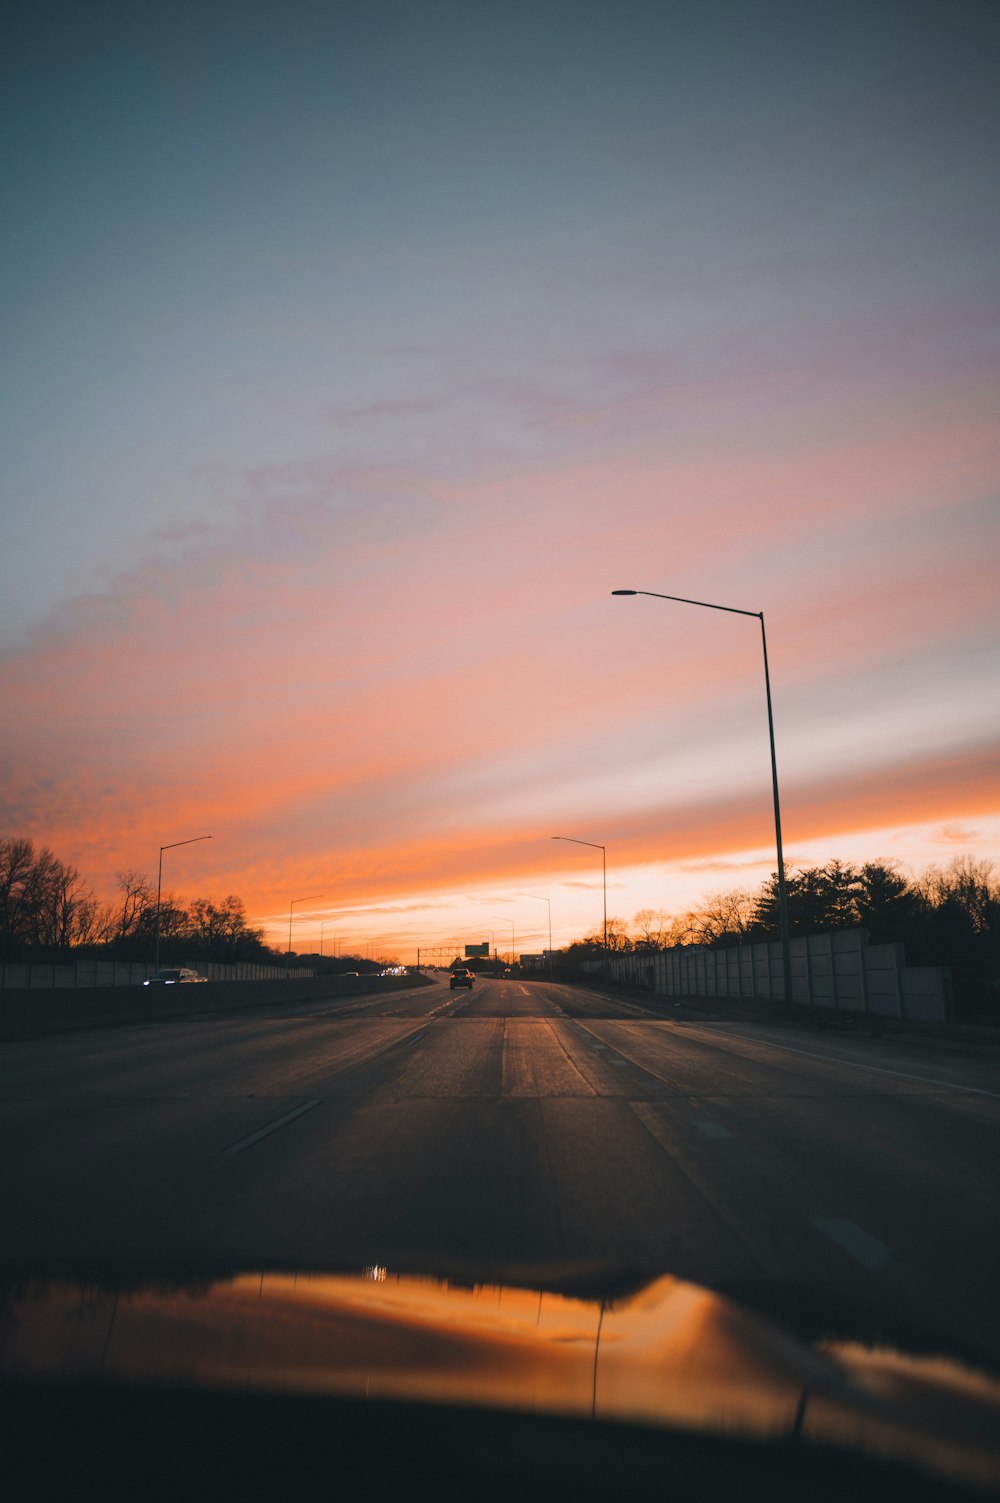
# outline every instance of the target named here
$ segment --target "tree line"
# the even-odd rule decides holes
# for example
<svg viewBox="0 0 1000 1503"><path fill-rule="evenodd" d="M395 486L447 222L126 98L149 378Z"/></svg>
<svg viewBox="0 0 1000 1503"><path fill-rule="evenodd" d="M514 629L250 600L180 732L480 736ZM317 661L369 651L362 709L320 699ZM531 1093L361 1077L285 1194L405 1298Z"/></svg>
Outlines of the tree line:
<svg viewBox="0 0 1000 1503"><path fill-rule="evenodd" d="M965 1017L1000 1016L1000 880L990 862L958 855L944 868L932 866L916 877L906 877L892 861L874 861L857 866L837 860L785 875L791 937L855 927L868 929L871 943L904 943L908 965L945 965L951 968L957 1001ZM756 890L739 889L708 895L698 907L676 916L662 909L642 909L631 922L609 917L607 937L609 951L656 951L683 945L731 946L780 938L778 880L775 872ZM563 952L570 968L601 953L603 930L597 928Z"/></svg>
<svg viewBox="0 0 1000 1503"><path fill-rule="evenodd" d="M37 848L31 839L17 837L0 840L0 960L56 962L84 956L149 961L156 945L156 887L147 876L132 869L117 873L115 898L100 901L75 866L60 861L48 847ZM171 894L162 894L159 908L160 960L196 959L220 962L273 962L278 954L263 943L263 929L249 925L241 897L229 895L219 900L198 898L186 903Z"/></svg>
<svg viewBox="0 0 1000 1503"><path fill-rule="evenodd" d="M950 966L960 1009L966 1017L1000 1016L1000 881L991 863L964 855L910 878L889 861L874 861L857 866L836 860L786 875L790 931L793 937L859 926L868 929L872 944L903 942L908 964ZM150 960L156 943L156 890L149 877L132 869L117 873L115 898L101 902L78 871L26 837L0 839L0 960L56 962L85 957ZM680 945L735 945L779 938L778 877L774 874L755 891L740 889L710 894L697 907L677 915L662 909L641 909L630 923L612 916L608 921L608 948L614 951L657 951ZM159 917L161 959L273 962L284 954L265 945L263 929L250 926L241 897L181 899L162 894ZM561 968L566 974L600 953L604 931L597 929L562 951ZM374 963L342 956L336 966L368 970Z"/></svg>

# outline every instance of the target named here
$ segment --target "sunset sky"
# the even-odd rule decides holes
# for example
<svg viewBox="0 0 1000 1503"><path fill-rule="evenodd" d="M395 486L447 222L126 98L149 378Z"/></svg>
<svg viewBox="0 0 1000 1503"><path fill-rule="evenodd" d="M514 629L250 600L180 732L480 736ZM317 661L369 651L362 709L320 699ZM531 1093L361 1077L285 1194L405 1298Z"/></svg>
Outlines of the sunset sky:
<svg viewBox="0 0 1000 1503"><path fill-rule="evenodd" d="M628 920L642 907L684 911L712 892L757 885L775 865L760 627L753 619L610 592L628 586L766 613L787 862L894 858L909 872L963 853L1000 861L1000 6L993 0L658 0L256 4L253 0L8 0L0 9L0 298L0 700L4 706L0 832L46 843L109 897L120 868L155 872L161 844L213 835L164 857L164 888L185 899L236 892L280 946L296 898L295 944L396 953L487 938L530 951L547 944L547 897L557 945L601 923L601 852L549 839L555 833L607 845L608 913Z"/></svg>

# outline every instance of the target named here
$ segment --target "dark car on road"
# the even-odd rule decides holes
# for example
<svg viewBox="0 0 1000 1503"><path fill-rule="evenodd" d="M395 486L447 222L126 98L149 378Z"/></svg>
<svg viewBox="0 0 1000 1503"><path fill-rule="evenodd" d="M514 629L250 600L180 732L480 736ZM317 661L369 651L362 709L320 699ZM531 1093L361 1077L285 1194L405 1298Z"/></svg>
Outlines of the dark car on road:
<svg viewBox="0 0 1000 1503"><path fill-rule="evenodd" d="M463 967L452 971L450 979L450 984L451 990L460 987L466 987L471 989L474 983L474 974L467 968Z"/></svg>

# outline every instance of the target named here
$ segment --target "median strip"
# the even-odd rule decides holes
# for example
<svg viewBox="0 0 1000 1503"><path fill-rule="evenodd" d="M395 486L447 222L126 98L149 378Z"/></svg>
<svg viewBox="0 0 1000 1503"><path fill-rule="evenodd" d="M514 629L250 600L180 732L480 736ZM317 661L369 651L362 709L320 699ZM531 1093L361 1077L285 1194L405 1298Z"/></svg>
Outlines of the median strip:
<svg viewBox="0 0 1000 1503"><path fill-rule="evenodd" d="M891 1256L888 1248L880 1241L866 1232L854 1222L845 1218L813 1218L813 1225L837 1244L861 1265L871 1270L878 1270L887 1267Z"/></svg>
<svg viewBox="0 0 1000 1503"><path fill-rule="evenodd" d="M278 1131L299 1117L309 1112L322 1104L320 1099L313 1099L299 1105L252 1134L243 1138L221 1151L225 1155L234 1155L244 1152L266 1137Z"/></svg>

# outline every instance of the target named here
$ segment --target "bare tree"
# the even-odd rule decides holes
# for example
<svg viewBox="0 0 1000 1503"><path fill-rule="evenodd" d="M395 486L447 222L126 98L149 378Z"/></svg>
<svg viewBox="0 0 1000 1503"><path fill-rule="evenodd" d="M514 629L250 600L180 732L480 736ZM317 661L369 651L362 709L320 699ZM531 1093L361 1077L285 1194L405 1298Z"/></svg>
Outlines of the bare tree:
<svg viewBox="0 0 1000 1503"><path fill-rule="evenodd" d="M262 942L263 930L249 928L242 899L231 893L219 902L206 899L197 899L191 905L188 917L190 938L200 954L209 959L224 960L236 958L241 948L248 945L256 947Z"/></svg>
<svg viewBox="0 0 1000 1503"><path fill-rule="evenodd" d="M747 890L735 890L728 893L713 893L704 900L702 908L690 916L693 921L691 927L698 943L705 944L735 943L747 941L755 929L757 898Z"/></svg>
<svg viewBox="0 0 1000 1503"><path fill-rule="evenodd" d="M0 948L8 954L43 950L47 952L65 950L92 927L95 910L93 895L83 883L78 870L59 861L47 846L36 850L31 839L16 838L0 841Z"/></svg>
<svg viewBox="0 0 1000 1503"><path fill-rule="evenodd" d="M666 910L645 908L636 913L633 920L634 940L636 949L655 951L664 949L668 943L667 939L673 920Z"/></svg>
<svg viewBox="0 0 1000 1503"><path fill-rule="evenodd" d="M120 896L104 910L99 925L99 937L108 947L131 948L140 942L151 944L155 919L155 891L149 878L133 869L116 873L116 881Z"/></svg>
<svg viewBox="0 0 1000 1503"><path fill-rule="evenodd" d="M996 921L996 913L1000 900L1000 881L996 876L991 862L965 855L955 857L944 870L932 866L926 870L918 881L918 887L934 907L939 909L951 905L966 918L973 931L979 933L987 931Z"/></svg>
<svg viewBox="0 0 1000 1503"><path fill-rule="evenodd" d="M0 932L6 949L10 950L24 939L23 926L28 888L36 859L33 841L23 838L10 838L0 842Z"/></svg>

